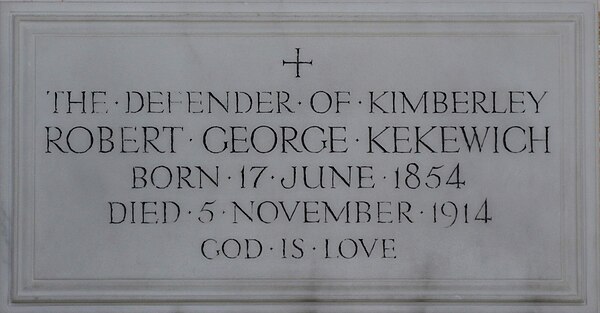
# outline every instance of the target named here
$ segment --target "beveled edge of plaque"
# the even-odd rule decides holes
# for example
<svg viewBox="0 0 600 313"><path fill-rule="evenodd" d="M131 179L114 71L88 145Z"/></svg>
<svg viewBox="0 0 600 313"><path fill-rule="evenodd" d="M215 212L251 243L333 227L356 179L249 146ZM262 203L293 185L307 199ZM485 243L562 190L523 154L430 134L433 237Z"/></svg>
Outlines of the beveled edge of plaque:
<svg viewBox="0 0 600 313"><path fill-rule="evenodd" d="M5 239L0 246L0 277L2 294L5 299L9 288L13 286L9 302L20 303L88 304L93 303L128 304L163 304L167 303L188 304L226 304L231 302L254 303L268 302L275 303L337 303L345 301L375 303L384 305L426 303L433 305L440 303L487 304L491 305L504 304L576 304L580 308L595 304L594 313L598 308L598 232L597 181L598 177L597 140L592 150L589 137L596 138L598 133L598 110L587 108L584 104L596 99L596 71L586 67L595 57L586 54L590 33L585 24L595 23L595 13L592 21L582 12L545 14L552 16L519 14L518 21L528 20L574 22L576 77L575 83L578 114L578 150L580 154L577 158L578 187L577 234L577 259L575 263L576 281L553 286L559 289L566 287L571 293L564 297L532 295L505 300L495 297L476 297L469 299L452 296L428 298L417 295L403 299L388 295L380 296L381 289L369 294L373 281L363 285L365 298L347 297L342 293L336 296L323 298L307 293L318 289L331 288L326 284L311 282L300 284L291 290L291 295L275 296L271 293L236 298L214 295L208 299L201 297L171 296L166 300L160 297L161 292L149 289L148 297L133 298L128 296L106 298L84 295L85 291L66 298L51 296L52 292L27 292L39 287L33 282L23 282L23 273L19 271L23 243L20 239L22 232L19 207L19 189L26 187L21 185L19 164L25 162L21 150L22 135L17 105L21 104L19 86L24 84L19 58L22 54L24 37L29 35L20 23L35 21L59 22L69 18L82 20L119 21L129 18L146 20L150 19L167 20L190 19L190 14L148 14L144 12L136 12L132 15L117 14L113 15L87 14L49 10L31 14L25 4L26 11L6 13L6 7L0 6L0 29L4 28L0 36L1 73L0 98L1 103L0 120L2 146L12 146L11 151L0 151L0 173L12 172L11 176L4 173L0 179L0 190L2 209L0 213L0 231ZM360 17L343 13L323 14L289 14L275 12L270 15L260 15L262 19L295 17L306 21L333 20L355 21ZM243 13L238 15L213 13L191 17L192 21L203 18L230 19L248 18L255 21L258 16L251 13ZM483 17L474 13L461 16L481 21L507 21L506 13ZM247 288L280 289L276 281L262 281L258 284L249 284ZM379 15L361 14L376 21L388 18L393 21L404 15L387 13ZM83 291L89 282L84 280L73 285L74 290ZM342 284L343 289L355 290L358 286L354 283ZM126 291L133 286L123 281L117 281ZM208 292L231 286L221 286L217 282ZM444 16L438 13L425 16L438 20ZM589 298L590 286L597 296L591 302ZM0 313L9 306L0 299ZM10 263L12 263L12 280L3 278L10 273ZM580 123L594 124L593 129L582 127ZM53 291L59 290L61 286L47 286ZM476 291L483 286L475 284L471 288ZM589 168L594 168L596 175L589 175ZM589 247L596 251L595 256L589 253ZM589 202L594 204L595 211L590 210ZM394 288L394 284L382 285L386 288ZM248 281L236 281L243 286ZM103 289L110 288L111 284L103 285ZM419 288L418 282L410 288ZM8 18L11 28L6 28Z"/></svg>

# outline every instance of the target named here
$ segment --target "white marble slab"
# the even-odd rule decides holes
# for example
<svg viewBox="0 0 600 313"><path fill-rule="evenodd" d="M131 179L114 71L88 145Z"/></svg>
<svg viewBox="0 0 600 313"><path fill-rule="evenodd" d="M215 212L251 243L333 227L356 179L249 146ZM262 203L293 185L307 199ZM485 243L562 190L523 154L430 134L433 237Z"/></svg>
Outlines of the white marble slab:
<svg viewBox="0 0 600 313"><path fill-rule="evenodd" d="M598 312L596 13L595 2L511 3L486 1L462 3L401 2L385 3L67 3L0 3L1 188L2 220L0 312L367 312Z"/></svg>

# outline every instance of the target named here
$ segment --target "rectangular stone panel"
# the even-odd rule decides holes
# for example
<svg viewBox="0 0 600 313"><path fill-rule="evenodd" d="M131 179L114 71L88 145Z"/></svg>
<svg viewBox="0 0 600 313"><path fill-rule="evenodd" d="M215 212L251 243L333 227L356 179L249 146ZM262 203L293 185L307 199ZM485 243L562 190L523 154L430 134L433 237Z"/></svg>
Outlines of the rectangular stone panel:
<svg viewBox="0 0 600 313"><path fill-rule="evenodd" d="M594 2L510 3L486 1L459 3L197 3L0 3L1 132L0 136L2 215L0 312L195 312L199 311L322 312L598 312L597 118L596 10Z"/></svg>

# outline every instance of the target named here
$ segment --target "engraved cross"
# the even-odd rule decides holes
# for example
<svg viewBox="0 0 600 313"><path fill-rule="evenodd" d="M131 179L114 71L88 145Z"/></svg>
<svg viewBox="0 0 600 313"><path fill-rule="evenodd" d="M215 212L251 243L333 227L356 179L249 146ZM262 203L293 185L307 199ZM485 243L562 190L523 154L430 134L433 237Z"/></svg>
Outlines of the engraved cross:
<svg viewBox="0 0 600 313"><path fill-rule="evenodd" d="M300 61L300 57L299 56L300 52L300 48L295 48L296 52L296 60L294 61L288 61L282 60L282 65L284 66L288 64L295 64L296 66L296 78L300 78L299 69L300 71L300 65L303 64L308 64L312 66L312 60L308 61Z"/></svg>

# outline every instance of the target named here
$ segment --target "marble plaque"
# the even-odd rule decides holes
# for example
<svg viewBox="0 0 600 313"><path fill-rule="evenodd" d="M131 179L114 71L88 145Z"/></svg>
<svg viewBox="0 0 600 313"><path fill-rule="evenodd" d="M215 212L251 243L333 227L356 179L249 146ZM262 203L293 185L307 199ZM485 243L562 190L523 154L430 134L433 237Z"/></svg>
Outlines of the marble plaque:
<svg viewBox="0 0 600 313"><path fill-rule="evenodd" d="M496 1L444 3L398 1L391 3L128 3L0 3L0 140L1 225L0 312L562 312L599 313L597 174L596 1L573 1L507 3Z"/></svg>

